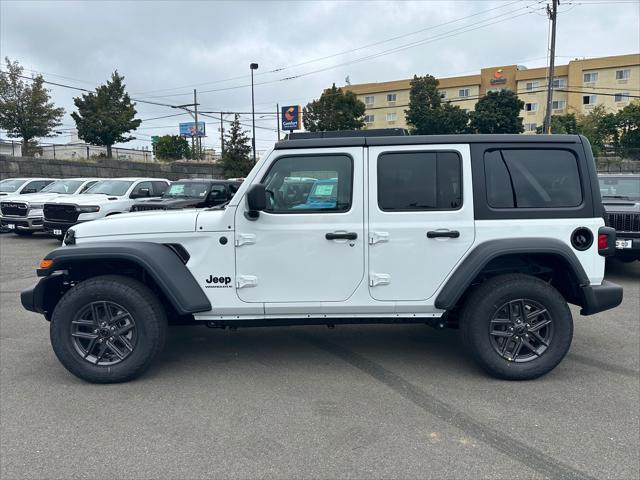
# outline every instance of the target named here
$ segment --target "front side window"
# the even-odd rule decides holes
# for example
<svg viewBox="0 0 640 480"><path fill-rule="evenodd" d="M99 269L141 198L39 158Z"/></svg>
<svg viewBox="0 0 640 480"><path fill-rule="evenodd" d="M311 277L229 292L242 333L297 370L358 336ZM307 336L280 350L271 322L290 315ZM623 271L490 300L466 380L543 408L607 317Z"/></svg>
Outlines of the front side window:
<svg viewBox="0 0 640 480"><path fill-rule="evenodd" d="M377 171L378 205L381 210L387 211L457 210L462 204L462 176L460 156L455 152L395 152L381 154L378 159Z"/></svg>
<svg viewBox="0 0 640 480"><path fill-rule="evenodd" d="M347 212L351 207L352 193L353 159L346 155L312 155L304 156L279 157L272 165L267 175L261 182L265 184L267 195L267 213L332 213Z"/></svg>
<svg viewBox="0 0 640 480"><path fill-rule="evenodd" d="M207 196L209 189L209 184L202 182L173 182L166 191L163 196L165 198L203 198Z"/></svg>
<svg viewBox="0 0 640 480"><path fill-rule="evenodd" d="M84 193L89 194L101 194L117 196L121 196L125 195L127 191L132 184L132 181L116 180L103 180L105 181L100 181L90 188Z"/></svg>
<svg viewBox="0 0 640 480"><path fill-rule="evenodd" d="M39 192L46 186L52 183L54 181L48 181L36 180L38 181L33 181L28 183L22 190L21 193L35 193Z"/></svg>
<svg viewBox="0 0 640 480"><path fill-rule="evenodd" d="M579 206L582 201L582 192L577 160L572 152L565 150L539 149L499 149L486 152L484 157L486 181L487 200L490 207L496 208L566 208Z"/></svg>

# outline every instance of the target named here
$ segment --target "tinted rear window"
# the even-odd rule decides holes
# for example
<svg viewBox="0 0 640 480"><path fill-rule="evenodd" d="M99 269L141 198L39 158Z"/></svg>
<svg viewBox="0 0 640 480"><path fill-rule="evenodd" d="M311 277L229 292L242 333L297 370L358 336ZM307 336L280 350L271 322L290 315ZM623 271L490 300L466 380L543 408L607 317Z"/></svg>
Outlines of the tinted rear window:
<svg viewBox="0 0 640 480"><path fill-rule="evenodd" d="M502 149L486 151L484 160L488 204L494 208L559 208L578 207L582 202L582 194L577 159L571 151L556 149Z"/></svg>
<svg viewBox="0 0 640 480"><path fill-rule="evenodd" d="M454 210L460 208L462 204L462 185L461 162L459 155L454 152L395 152L381 154L378 159L378 203L381 210L388 211L445 210Z"/></svg>

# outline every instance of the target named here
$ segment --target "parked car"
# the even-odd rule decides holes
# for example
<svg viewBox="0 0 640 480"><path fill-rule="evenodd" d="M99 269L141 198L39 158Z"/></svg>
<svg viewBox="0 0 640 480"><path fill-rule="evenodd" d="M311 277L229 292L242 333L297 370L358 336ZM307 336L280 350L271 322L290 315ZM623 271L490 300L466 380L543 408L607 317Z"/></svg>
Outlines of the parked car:
<svg viewBox="0 0 640 480"><path fill-rule="evenodd" d="M77 225L68 231L62 246L46 255L38 267L39 283L21 294L23 307L49 318L53 351L71 373L90 382L122 382L142 374L163 347L168 321L205 324L215 328L350 323L426 323L438 327L460 327L465 347L481 367L498 378L517 380L537 378L555 368L570 349L574 322L568 304L579 305L584 316L616 307L622 300L622 287L604 280L605 258L615 253L615 230L604 225L602 205L591 148L586 138L572 135L536 135L369 136L365 131L345 136L324 132L324 138L281 141L258 161L232 200L226 206L145 214L133 213ZM335 200L311 209L296 209L279 192L286 178L315 178Z"/></svg>
<svg viewBox="0 0 640 480"><path fill-rule="evenodd" d="M605 223L616 230L616 258L622 261L629 262L640 259L640 174L599 174L599 185L605 211Z"/></svg>
<svg viewBox="0 0 640 480"><path fill-rule="evenodd" d="M57 180L44 187L40 192L24 195L19 197L9 196L0 201L0 211L2 215L0 219L2 227L21 235L29 235L36 231L43 230L43 208L45 202L70 195L81 194L101 179L95 178L74 178Z"/></svg>
<svg viewBox="0 0 640 480"><path fill-rule="evenodd" d="M11 178L0 181L0 197L5 197L11 195L28 194L40 192L43 188L54 181L56 179L48 178Z"/></svg>
<svg viewBox="0 0 640 480"><path fill-rule="evenodd" d="M212 207L229 201L238 189L242 182L234 181L203 179L183 179L172 183L162 197L136 200L130 211L171 210L176 209Z"/></svg>
<svg viewBox="0 0 640 480"><path fill-rule="evenodd" d="M167 179L147 178L118 178L102 180L96 183L84 193L56 199L45 203L43 208L44 218L44 229L57 237L62 238L64 234L71 226L92 220L122 213L129 212L136 199L163 196L170 183Z"/></svg>
<svg viewBox="0 0 640 480"><path fill-rule="evenodd" d="M50 178L11 178L0 181L0 199L7 199L16 196L40 192L43 188L55 180ZM0 232L5 233L10 231L9 229L3 226L0 221ZM2 218L1 212L0 214L0 219Z"/></svg>

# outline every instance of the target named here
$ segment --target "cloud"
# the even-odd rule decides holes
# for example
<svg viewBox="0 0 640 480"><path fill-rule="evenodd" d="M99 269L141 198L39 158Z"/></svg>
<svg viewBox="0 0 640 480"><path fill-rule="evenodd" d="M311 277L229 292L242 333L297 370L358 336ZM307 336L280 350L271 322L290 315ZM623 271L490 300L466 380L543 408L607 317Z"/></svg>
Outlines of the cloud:
<svg viewBox="0 0 640 480"><path fill-rule="evenodd" d="M144 2L27 2L3 0L0 4L0 55L18 60L25 68L46 73L44 78L90 89L107 78L114 69L125 75L128 90L138 98L156 97L155 101L177 104L192 102L193 84L202 92L249 84L249 62L260 63L256 78L256 103L258 111L275 111L276 103L307 103L333 82L341 86L348 74L352 83L393 80L429 73L439 76L474 73L482 67L518 63L542 67L546 54L548 25L543 2L533 1L329 2L174 2L170 1ZM638 3L589 4L589 0L560 7L557 48L558 63L565 63L571 56L599 56L638 52L640 41ZM249 87L199 94L202 110L249 111L251 102ZM177 133L177 124L187 116L146 122L139 140L128 145L147 145L151 134ZM74 91L52 86L53 100L67 110L65 126L74 126L68 114L73 110ZM164 107L137 104L141 119L176 112ZM207 145L218 146L217 123L209 118ZM260 129L258 146L267 147L275 138L275 131ZM376 57L378 53L420 40L424 43ZM276 130L275 117L260 118L258 125ZM274 81L318 70L322 71L287 81ZM281 67L302 63L299 67L268 73ZM390 42L381 42L392 37L402 37ZM496 23L472 30L491 21Z"/></svg>

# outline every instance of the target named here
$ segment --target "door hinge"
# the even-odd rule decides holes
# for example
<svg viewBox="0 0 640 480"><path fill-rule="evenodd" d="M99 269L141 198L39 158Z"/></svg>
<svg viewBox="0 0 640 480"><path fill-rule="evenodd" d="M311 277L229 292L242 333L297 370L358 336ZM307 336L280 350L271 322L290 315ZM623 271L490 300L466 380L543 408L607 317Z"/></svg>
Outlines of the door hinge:
<svg viewBox="0 0 640 480"><path fill-rule="evenodd" d="M391 274L377 273L375 274L370 274L369 280L369 284L372 288L373 287L381 285L386 285L390 284L391 280Z"/></svg>
<svg viewBox="0 0 640 480"><path fill-rule="evenodd" d="M256 235L254 234L237 234L236 237L235 242L235 246L238 247L244 245L251 244L255 244L256 242Z"/></svg>
<svg viewBox="0 0 640 480"><path fill-rule="evenodd" d="M237 287L238 289L245 288L256 287L258 282L257 278L256 276L248 275L239 275L237 278Z"/></svg>
<svg viewBox="0 0 640 480"><path fill-rule="evenodd" d="M382 242L388 242L389 240L389 232L375 231L370 233L369 238L369 244L371 245Z"/></svg>

